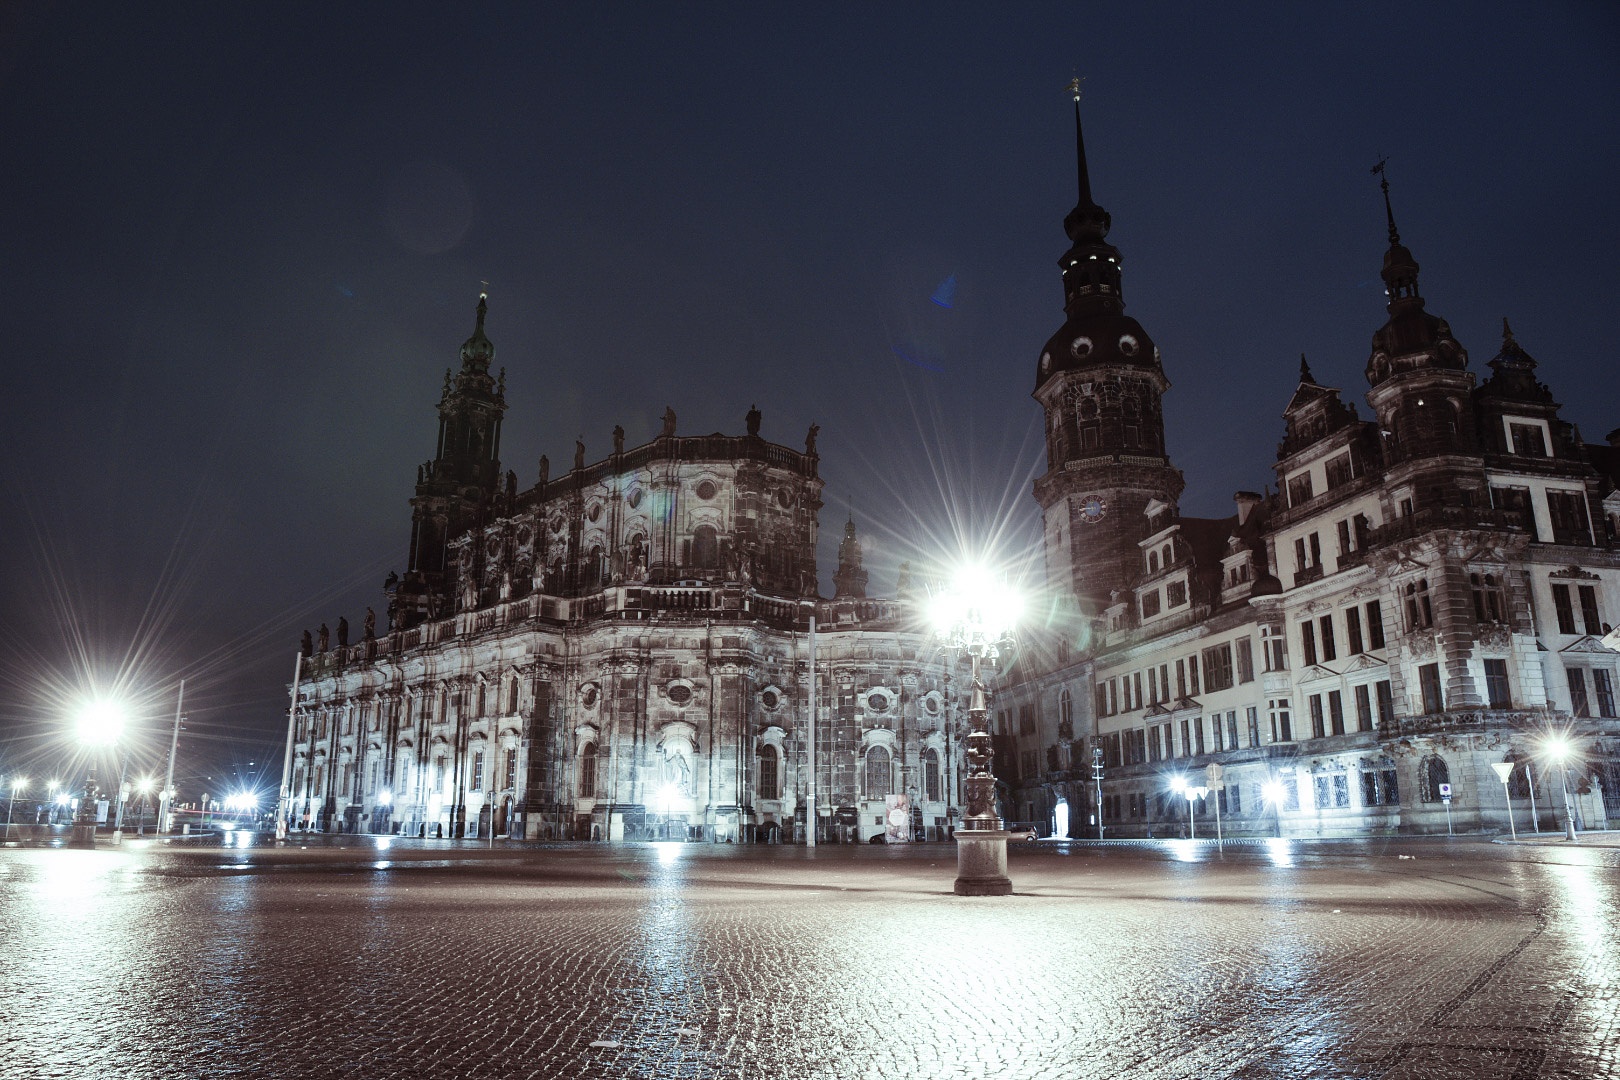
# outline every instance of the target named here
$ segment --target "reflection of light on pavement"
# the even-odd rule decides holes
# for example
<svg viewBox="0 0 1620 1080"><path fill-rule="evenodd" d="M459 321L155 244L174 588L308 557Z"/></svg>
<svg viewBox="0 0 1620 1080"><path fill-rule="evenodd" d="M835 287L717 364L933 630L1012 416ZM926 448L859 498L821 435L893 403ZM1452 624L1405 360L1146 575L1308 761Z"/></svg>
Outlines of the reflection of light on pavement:
<svg viewBox="0 0 1620 1080"><path fill-rule="evenodd" d="M1295 865L1290 841L1280 838L1268 838L1265 842L1267 853L1273 864L1280 867L1291 867Z"/></svg>
<svg viewBox="0 0 1620 1080"><path fill-rule="evenodd" d="M1549 869L1555 881L1562 887L1566 908L1566 918L1558 921L1562 929L1581 944L1583 955L1596 971L1612 973L1620 969L1620 955L1615 955L1613 926L1620 915L1620 907L1610 871L1601 871L1606 875L1604 885L1600 886L1594 877L1595 867L1583 865L1551 865Z"/></svg>
<svg viewBox="0 0 1620 1080"><path fill-rule="evenodd" d="M657 853L659 863L664 866L668 866L678 861L681 856L684 845L676 842L656 842L652 845Z"/></svg>
<svg viewBox="0 0 1620 1080"><path fill-rule="evenodd" d="M376 838L375 843L377 850L382 851L390 850L392 838L387 836L381 836Z"/></svg>
<svg viewBox="0 0 1620 1080"><path fill-rule="evenodd" d="M1170 840L1165 843L1173 855L1178 861L1189 862L1195 862L1200 861L1197 841L1187 840Z"/></svg>
<svg viewBox="0 0 1620 1080"><path fill-rule="evenodd" d="M115 876L128 867L132 860L129 856L111 853L71 852L57 852L57 858L40 861L41 875L34 891L41 899L52 900L97 901L115 890ZM71 906L56 912L64 916L72 916Z"/></svg>

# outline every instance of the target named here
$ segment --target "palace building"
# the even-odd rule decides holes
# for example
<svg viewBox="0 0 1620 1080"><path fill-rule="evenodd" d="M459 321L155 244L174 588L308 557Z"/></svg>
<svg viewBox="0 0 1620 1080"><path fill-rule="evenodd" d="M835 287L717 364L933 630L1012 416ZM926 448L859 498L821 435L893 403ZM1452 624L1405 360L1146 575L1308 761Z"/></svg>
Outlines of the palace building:
<svg viewBox="0 0 1620 1080"><path fill-rule="evenodd" d="M1318 384L1302 357L1297 385L1278 387L1280 441L1272 479L1235 495L1233 514L1213 520L1180 514L1184 478L1168 457L1161 402L1171 383L1150 332L1125 310L1121 252L1108 240L1112 218L1092 197L1077 98L1078 197L1060 264L1066 320L1038 353L1033 394L1045 414L1047 470L1035 483L1047 593L991 705L1004 817L1064 836L1115 837L1224 834L1269 836L1508 830L1509 799L1520 829L1562 822L1562 786L1546 740L1561 733L1576 747L1569 774L1576 814L1590 827L1620 816L1620 634L1620 431L1601 446L1583 442L1508 324L1484 377L1419 287L1419 263L1399 237L1385 181L1387 309L1368 350L1365 418L1343 390ZM407 568L387 582L388 629L306 643L292 734L292 827L445 836L753 841L946 839L959 813L965 709L941 650L918 623L910 599L868 599L859 536L846 524L831 599L819 596L816 554L822 487L814 427L800 450L764 440L757 408L740 435L679 435L672 410L656 437L588 463L581 443L569 470L523 487L498 459L506 401L480 298L476 327L442 386L435 456L417 471Z"/></svg>
<svg viewBox="0 0 1620 1080"><path fill-rule="evenodd" d="M1365 420L1340 389L1319 385L1302 357L1298 383L1282 405L1273 494L1237 492L1233 515L1218 519L1184 517L1177 508L1184 481L1166 455L1160 399L1170 386L1159 350L1141 324L1124 313L1120 251L1107 241L1111 216L1092 199L1076 102L1079 202L1064 223L1072 244L1061 258L1067 320L1039 353L1034 393L1046 416L1047 472L1037 480L1048 588L1080 613L1039 634L996 703L999 731L1017 741L1000 774L1014 789L1012 815L1095 836L1098 792L1105 836L1212 835L1217 814L1224 834L1295 835L1507 830L1507 797L1526 828L1533 796L1542 826L1563 815L1557 768L1544 754L1548 734L1565 733L1581 753L1570 772L1578 814L1590 825L1620 815L1620 638L1612 630L1620 614L1620 430L1598 447L1581 441L1508 325L1482 382L1446 321L1427 309L1413 253L1400 241L1385 179L1387 313L1371 336ZM1516 762L1505 792L1492 763ZM1189 800L1174 784L1207 791Z"/></svg>

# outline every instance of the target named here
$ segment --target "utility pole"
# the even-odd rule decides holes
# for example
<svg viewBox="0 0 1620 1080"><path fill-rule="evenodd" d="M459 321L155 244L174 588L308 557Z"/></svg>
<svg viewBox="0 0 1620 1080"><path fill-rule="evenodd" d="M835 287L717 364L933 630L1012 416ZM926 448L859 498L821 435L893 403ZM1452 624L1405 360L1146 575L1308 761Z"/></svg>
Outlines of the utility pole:
<svg viewBox="0 0 1620 1080"><path fill-rule="evenodd" d="M809 673L808 705L808 743L807 754L808 778L806 803L807 817L807 828L806 845L810 848L816 847L818 823L816 799L816 754L817 700L816 641L816 620L813 610L809 618L808 642Z"/></svg>
<svg viewBox="0 0 1620 1080"><path fill-rule="evenodd" d="M284 753L284 762L278 800L275 836L278 841L285 841L288 831L288 820L291 810L290 781L296 714L300 688L302 652L298 651L295 660L295 670L288 713L288 727Z"/></svg>
<svg viewBox="0 0 1620 1080"><path fill-rule="evenodd" d="M181 678L178 691L176 711L172 731L165 780L160 799L158 833L167 833L171 826L170 818L177 747L182 715L185 680Z"/></svg>

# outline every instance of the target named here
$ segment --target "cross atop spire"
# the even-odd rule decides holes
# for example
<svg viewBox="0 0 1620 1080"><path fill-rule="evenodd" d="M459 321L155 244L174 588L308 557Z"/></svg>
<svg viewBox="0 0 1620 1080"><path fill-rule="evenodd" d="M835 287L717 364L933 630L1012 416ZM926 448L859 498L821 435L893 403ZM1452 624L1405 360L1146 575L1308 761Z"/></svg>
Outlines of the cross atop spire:
<svg viewBox="0 0 1620 1080"><path fill-rule="evenodd" d="M1090 187L1088 167L1085 150L1080 112L1081 90L1082 78L1076 75L1066 89L1072 94L1074 105L1076 141L1078 193L1077 208L1091 207L1095 206Z"/></svg>

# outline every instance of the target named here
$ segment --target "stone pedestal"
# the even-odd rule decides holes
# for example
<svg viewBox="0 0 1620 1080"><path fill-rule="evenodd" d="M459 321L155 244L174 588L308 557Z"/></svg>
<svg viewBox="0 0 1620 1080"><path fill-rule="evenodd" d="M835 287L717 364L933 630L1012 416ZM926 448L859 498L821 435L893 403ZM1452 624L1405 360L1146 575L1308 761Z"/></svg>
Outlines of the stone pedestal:
<svg viewBox="0 0 1620 1080"><path fill-rule="evenodd" d="M75 824L72 828L66 846L73 847L95 848L96 825L92 824Z"/></svg>
<svg viewBox="0 0 1620 1080"><path fill-rule="evenodd" d="M958 829L955 834L958 851L958 874L955 884L955 894L967 896L989 896L1011 894L1012 885L1007 874L1007 847L1009 832L1000 829L992 830Z"/></svg>

